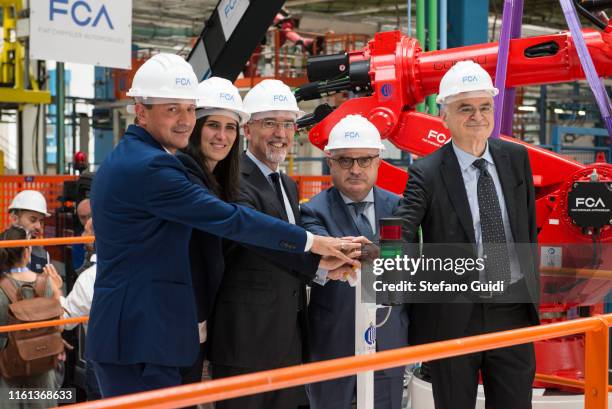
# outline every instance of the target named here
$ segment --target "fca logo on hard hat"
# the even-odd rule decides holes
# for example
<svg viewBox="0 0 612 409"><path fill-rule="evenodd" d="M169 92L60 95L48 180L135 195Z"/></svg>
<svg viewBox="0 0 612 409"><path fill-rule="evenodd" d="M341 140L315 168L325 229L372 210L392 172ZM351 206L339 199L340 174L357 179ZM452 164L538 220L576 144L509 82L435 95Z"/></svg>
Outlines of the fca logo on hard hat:
<svg viewBox="0 0 612 409"><path fill-rule="evenodd" d="M105 5L103 5L96 11L93 10L89 3L83 0L76 0L70 8L70 16L75 23L80 26L86 26L90 25L95 28L103 17L106 21L108 26L111 30L115 30L110 17ZM49 5L49 17L50 21L54 21L54 15L59 14L68 15L68 8L69 0L50 0ZM66 6L64 9L62 5Z"/></svg>
<svg viewBox="0 0 612 409"><path fill-rule="evenodd" d="M287 102L288 100L287 96L283 95L274 95L273 98L274 101L283 102Z"/></svg>
<svg viewBox="0 0 612 409"><path fill-rule="evenodd" d="M190 80L188 78L178 77L176 78L175 79L175 85L186 86L190 86L191 84Z"/></svg>
<svg viewBox="0 0 612 409"><path fill-rule="evenodd" d="M462 79L463 82L476 82L478 81L478 77L474 75L470 75L468 76L464 76Z"/></svg>
<svg viewBox="0 0 612 409"><path fill-rule="evenodd" d="M233 102L234 101L234 97L230 94L226 93L220 93L220 98L222 99L226 99L224 100L229 101Z"/></svg>
<svg viewBox="0 0 612 409"><path fill-rule="evenodd" d="M359 133L355 131L348 131L346 132L345 133L345 139L352 139L359 138Z"/></svg>

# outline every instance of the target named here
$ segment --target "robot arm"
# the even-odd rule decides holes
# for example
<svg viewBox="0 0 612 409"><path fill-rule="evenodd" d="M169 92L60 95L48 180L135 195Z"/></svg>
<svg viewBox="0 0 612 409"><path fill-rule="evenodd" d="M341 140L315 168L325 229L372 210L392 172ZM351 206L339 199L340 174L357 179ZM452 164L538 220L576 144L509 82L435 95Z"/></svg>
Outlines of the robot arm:
<svg viewBox="0 0 612 409"><path fill-rule="evenodd" d="M415 112L415 106L427 95L437 92L439 81L446 71L458 61L471 59L480 64L494 77L497 63L498 43L490 43L429 52L423 52L417 41L397 31L376 34L364 49L346 54L316 57L309 60L308 73L311 83L299 89L296 94L299 99L313 99L325 94L343 90L371 93L370 95L352 99L344 103L312 128L309 135L312 143L321 148L326 142L327 136L335 123L348 114L360 113L375 124L383 136L400 149L419 155L426 155L448 141L448 131L437 117ZM507 83L508 87L546 83L565 82L585 78L570 33L566 33L511 40ZM579 170L584 166L543 149L527 145L533 166L534 180L537 187L558 185L564 181L566 176ZM589 29L582 31L598 72L602 77L612 74L612 25L608 24L603 32ZM379 186L401 193L408 176L401 170L385 163L379 175Z"/></svg>

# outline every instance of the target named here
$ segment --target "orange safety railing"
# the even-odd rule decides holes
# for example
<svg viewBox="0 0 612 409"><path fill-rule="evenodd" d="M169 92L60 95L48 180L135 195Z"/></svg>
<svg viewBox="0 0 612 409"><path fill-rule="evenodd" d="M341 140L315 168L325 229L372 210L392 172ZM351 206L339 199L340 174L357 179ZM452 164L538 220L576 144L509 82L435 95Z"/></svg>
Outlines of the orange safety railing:
<svg viewBox="0 0 612 409"><path fill-rule="evenodd" d="M585 409L608 409L608 327L612 326L612 314L600 316L469 337L404 348L365 355L337 359L260 372L222 379L134 394L68 406L73 409L140 408L168 409L222 400L353 375L360 372L378 370L419 362L445 358L481 351L581 333L585 333ZM559 377L553 377L549 380L555 381ZM571 386L581 386L580 382Z"/></svg>
<svg viewBox="0 0 612 409"><path fill-rule="evenodd" d="M52 213L61 205L57 199L63 194L63 184L67 181L76 181L79 176L69 175L54 175L48 176L26 175L2 175L0 178L0 229L6 228L9 224L8 213L8 208L14 196L21 191L26 190L36 190L42 193L47 201L48 213Z"/></svg>

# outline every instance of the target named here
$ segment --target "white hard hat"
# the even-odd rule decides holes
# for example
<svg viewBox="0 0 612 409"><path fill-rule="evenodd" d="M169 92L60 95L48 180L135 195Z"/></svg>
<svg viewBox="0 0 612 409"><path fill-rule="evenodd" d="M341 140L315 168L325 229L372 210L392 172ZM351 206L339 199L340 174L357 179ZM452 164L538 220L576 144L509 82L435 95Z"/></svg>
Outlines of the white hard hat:
<svg viewBox="0 0 612 409"><path fill-rule="evenodd" d="M197 106L203 109L204 114L209 110L228 110L236 114L239 118L239 124L241 125L245 123L249 120L250 116L244 109L243 102L237 89L229 80L218 77L211 77L199 83L198 90L200 96L197 102ZM199 113L197 117L202 117Z"/></svg>
<svg viewBox="0 0 612 409"><path fill-rule="evenodd" d="M149 98L160 98L183 99L194 100L198 98L198 81L191 65L181 57L177 55L165 53L161 53L152 57L143 64L136 72L133 79L131 87L126 95L131 97L144 99Z"/></svg>
<svg viewBox="0 0 612 409"><path fill-rule="evenodd" d="M367 148L384 150L385 146L382 144L380 134L377 128L369 121L364 117L360 115L347 115L336 124L332 129L329 136L328 142L323 151L328 151L336 149L357 148Z"/></svg>
<svg viewBox="0 0 612 409"><path fill-rule="evenodd" d="M304 112L299 109L297 102L290 88L280 80L266 79L254 86L246 95L244 99L244 108L251 116L256 113L271 111L285 111L295 113L297 117L303 116Z"/></svg>
<svg viewBox="0 0 612 409"><path fill-rule="evenodd" d="M486 95L495 96L499 93L498 89L494 87L492 80L488 72L475 62L469 60L458 62L445 73L440 82L439 91L436 102L440 104L448 103L461 98L455 98L460 94L469 92L470 94L465 97L472 97L479 93Z"/></svg>
<svg viewBox="0 0 612 409"><path fill-rule="evenodd" d="M46 201L44 197L40 192L32 190L25 190L18 193L13 199L8 209L9 211L14 210L28 210L43 214L47 216L51 216L47 212L47 206Z"/></svg>

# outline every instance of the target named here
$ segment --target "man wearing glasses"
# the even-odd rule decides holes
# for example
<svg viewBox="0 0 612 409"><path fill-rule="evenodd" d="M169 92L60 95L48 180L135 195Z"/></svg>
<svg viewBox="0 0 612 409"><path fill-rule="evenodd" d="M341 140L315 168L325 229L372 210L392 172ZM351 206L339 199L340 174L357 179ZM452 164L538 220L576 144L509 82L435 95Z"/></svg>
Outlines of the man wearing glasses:
<svg viewBox="0 0 612 409"><path fill-rule="evenodd" d="M494 127L494 97L498 92L485 68L471 61L462 61L455 64L442 78L437 102L441 104L441 118L452 136L452 141L431 154L415 162L409 169L409 179L397 215L404 219L403 235L406 242L418 242L417 230L422 227L423 249L431 249L438 243L460 244L476 249L473 255L484 258L484 268L465 279L478 282L499 281L504 282L503 291L466 294L437 303L413 303L410 312L410 344L420 344L518 328L538 324L539 273L537 267L537 237L534 184L527 151L522 145L490 137ZM531 409L532 385L535 373L534 344L528 343L429 362L435 409L474 409L480 377L483 383L487 408L504 409Z"/></svg>
<svg viewBox="0 0 612 409"><path fill-rule="evenodd" d="M364 236L375 242L378 238L378 219L390 216L400 200L398 196L388 191L375 187L380 161L379 154L384 148L377 128L364 117L357 115L348 115L337 123L331 131L325 149L334 186L317 195L301 206L302 226L313 233L328 236ZM329 280L348 273L348 268L343 266L333 271L319 270L311 291L309 311L311 361L319 361L355 355L355 289L345 282ZM355 396L356 376L307 385L311 409L350 409ZM389 318L386 323L377 329L377 350L386 350L407 346L408 330L408 314L406 305L394 306L391 311L382 308L377 311L377 323L382 323L389 311ZM400 409L402 401L404 366L375 372L375 409Z"/></svg>
<svg viewBox="0 0 612 409"><path fill-rule="evenodd" d="M246 373L295 365L302 363L306 336L306 285L314 278L318 268L326 264L318 255L296 256L289 253L267 251L259 248L241 246L235 244L226 253L226 268L211 321L211 346L212 378L222 378ZM302 114L289 87L277 80L264 80L253 88L244 98L244 108L252 117L243 127L248 141L248 149L241 157L240 203L293 224L299 224L300 219L297 184L278 169L291 148L296 130L296 119ZM299 389L292 388L217 402L216 409L293 409L298 407ZM339 268L340 261L330 268Z"/></svg>

